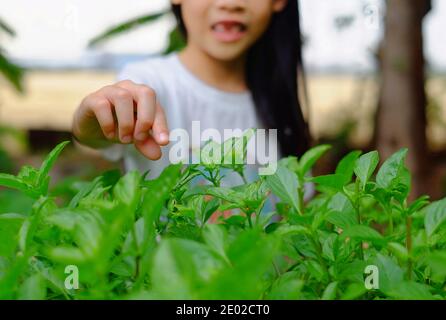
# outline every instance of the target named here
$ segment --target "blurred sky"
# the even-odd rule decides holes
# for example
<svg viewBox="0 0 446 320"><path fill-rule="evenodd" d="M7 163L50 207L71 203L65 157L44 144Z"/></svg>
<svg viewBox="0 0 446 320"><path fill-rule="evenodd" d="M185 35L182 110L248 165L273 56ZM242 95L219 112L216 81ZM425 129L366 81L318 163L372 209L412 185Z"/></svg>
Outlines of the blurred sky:
<svg viewBox="0 0 446 320"><path fill-rule="evenodd" d="M0 41L11 57L28 65L49 66L91 66L104 59L104 54L131 55L144 55L162 50L166 44L167 33L173 24L173 19L168 17L149 27L142 27L110 42L106 45L94 51L85 49L88 40L110 26L145 13L160 11L168 6L169 0L16 0L10 1L2 0L0 16L16 30L17 37L11 40L1 34ZM305 53L306 64L313 70L369 70L374 67L372 53L382 33L383 0L301 0L304 32L307 38ZM446 1L434 0L434 10L427 19L425 26L427 57L431 66L438 70L446 71L446 42L443 34L446 29ZM335 17L348 17L355 16L350 26L339 30L335 27Z"/></svg>

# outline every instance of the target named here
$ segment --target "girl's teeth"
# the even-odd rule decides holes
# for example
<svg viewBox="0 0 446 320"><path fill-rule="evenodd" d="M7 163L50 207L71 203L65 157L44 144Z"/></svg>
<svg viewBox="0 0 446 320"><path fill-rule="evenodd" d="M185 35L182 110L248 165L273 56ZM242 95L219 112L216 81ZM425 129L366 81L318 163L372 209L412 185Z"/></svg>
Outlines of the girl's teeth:
<svg viewBox="0 0 446 320"><path fill-rule="evenodd" d="M221 24L217 24L214 28L215 31L218 32L223 32L227 31L236 32L241 32L242 30L242 26L237 24L235 24L231 26L226 27L225 25Z"/></svg>
<svg viewBox="0 0 446 320"><path fill-rule="evenodd" d="M223 25L219 24L215 26L215 30L218 32L224 32L226 29Z"/></svg>

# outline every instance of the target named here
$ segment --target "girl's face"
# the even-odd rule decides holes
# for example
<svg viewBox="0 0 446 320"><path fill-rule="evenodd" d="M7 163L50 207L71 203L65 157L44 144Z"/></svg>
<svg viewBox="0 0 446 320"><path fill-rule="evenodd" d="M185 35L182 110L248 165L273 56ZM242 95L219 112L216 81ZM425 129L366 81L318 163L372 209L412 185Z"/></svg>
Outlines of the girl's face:
<svg viewBox="0 0 446 320"><path fill-rule="evenodd" d="M197 47L212 57L216 59L229 62L237 59L243 56L247 51L261 36L267 29L273 14L282 10L285 6L288 0L172 0L173 4L181 5L182 11L182 15L188 34L188 45Z"/></svg>

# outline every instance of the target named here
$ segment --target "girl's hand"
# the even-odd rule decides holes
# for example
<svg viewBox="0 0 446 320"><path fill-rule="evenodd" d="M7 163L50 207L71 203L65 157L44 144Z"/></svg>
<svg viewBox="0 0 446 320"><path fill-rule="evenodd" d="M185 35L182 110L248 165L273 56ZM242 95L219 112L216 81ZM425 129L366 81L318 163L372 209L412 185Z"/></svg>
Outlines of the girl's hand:
<svg viewBox="0 0 446 320"><path fill-rule="evenodd" d="M86 145L97 148L105 147L114 143L133 144L144 156L152 160L158 160L161 156L161 146L167 145L169 141L169 133L165 115L163 110L157 101L155 92L148 86L136 84L128 79L109 86L106 86L84 98L74 115L72 131L77 140Z"/></svg>

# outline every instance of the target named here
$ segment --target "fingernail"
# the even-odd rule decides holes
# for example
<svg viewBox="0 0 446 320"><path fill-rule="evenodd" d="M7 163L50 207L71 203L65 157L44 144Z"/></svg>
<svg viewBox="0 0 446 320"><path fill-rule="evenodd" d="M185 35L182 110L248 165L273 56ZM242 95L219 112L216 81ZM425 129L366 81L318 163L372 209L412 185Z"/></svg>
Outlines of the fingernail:
<svg viewBox="0 0 446 320"><path fill-rule="evenodd" d="M143 141L146 139L147 139L148 135L146 132L142 132L138 134L136 138L138 139L136 140Z"/></svg>
<svg viewBox="0 0 446 320"><path fill-rule="evenodd" d="M122 137L121 141L124 143L131 143L132 141L132 137L128 135L123 137Z"/></svg>
<svg viewBox="0 0 446 320"><path fill-rule="evenodd" d="M164 133L160 133L159 138L161 142L167 142L169 141L169 137L168 134Z"/></svg>
<svg viewBox="0 0 446 320"><path fill-rule="evenodd" d="M113 139L115 137L115 133L114 132L110 132L107 134L107 138L109 139Z"/></svg>

